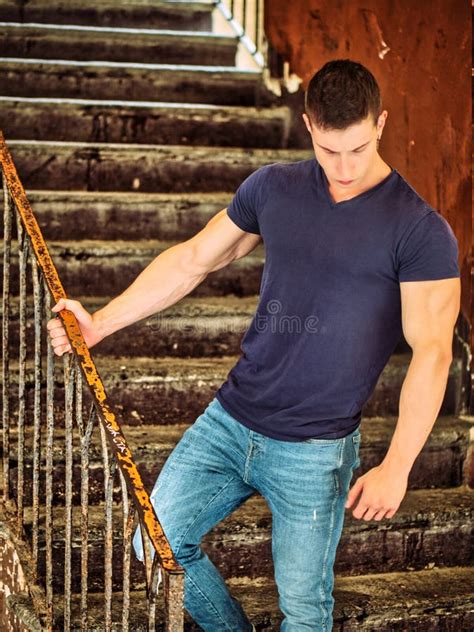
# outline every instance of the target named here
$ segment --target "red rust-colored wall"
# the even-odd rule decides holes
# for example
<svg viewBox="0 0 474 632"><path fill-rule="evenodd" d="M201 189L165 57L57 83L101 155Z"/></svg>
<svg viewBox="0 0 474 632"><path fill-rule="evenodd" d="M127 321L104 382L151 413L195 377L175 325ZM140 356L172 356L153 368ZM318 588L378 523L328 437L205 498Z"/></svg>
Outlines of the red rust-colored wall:
<svg viewBox="0 0 474 632"><path fill-rule="evenodd" d="M350 58L367 66L378 80L388 117L380 146L381 155L402 174L422 196L448 219L459 240L463 287L462 312L466 319L471 319L470 273L471 269L471 190L470 167L471 142L471 6L464 0L362 0L265 0L265 30L270 43L290 66L290 70L303 79L302 90L306 87L311 76L327 61L337 58Z"/></svg>

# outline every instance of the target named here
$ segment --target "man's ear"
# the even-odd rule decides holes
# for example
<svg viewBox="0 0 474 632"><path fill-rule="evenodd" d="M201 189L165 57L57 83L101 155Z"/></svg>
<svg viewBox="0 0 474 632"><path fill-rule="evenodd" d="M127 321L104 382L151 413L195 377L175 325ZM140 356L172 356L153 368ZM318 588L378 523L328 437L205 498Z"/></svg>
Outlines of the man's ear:
<svg viewBox="0 0 474 632"><path fill-rule="evenodd" d="M307 114L303 112L302 116L305 123L307 129L310 134L311 134L312 130L311 122Z"/></svg>
<svg viewBox="0 0 474 632"><path fill-rule="evenodd" d="M384 127L386 120L388 116L388 112L387 110L383 110L383 111L379 116L377 124L377 131L379 135L380 135Z"/></svg>

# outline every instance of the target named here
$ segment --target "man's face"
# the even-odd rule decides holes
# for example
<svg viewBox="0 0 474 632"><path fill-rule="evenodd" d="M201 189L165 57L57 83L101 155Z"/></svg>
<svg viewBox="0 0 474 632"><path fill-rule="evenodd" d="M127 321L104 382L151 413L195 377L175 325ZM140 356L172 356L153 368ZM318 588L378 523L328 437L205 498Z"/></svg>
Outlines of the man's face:
<svg viewBox="0 0 474 632"><path fill-rule="evenodd" d="M381 133L386 115L385 111L380 117L376 126L371 115L362 121L342 130L323 130L315 126L304 113L303 118L310 134L316 158L323 169L329 182L331 189L339 193L346 193L356 192L366 184L373 174L378 165L379 157L377 150L377 138Z"/></svg>

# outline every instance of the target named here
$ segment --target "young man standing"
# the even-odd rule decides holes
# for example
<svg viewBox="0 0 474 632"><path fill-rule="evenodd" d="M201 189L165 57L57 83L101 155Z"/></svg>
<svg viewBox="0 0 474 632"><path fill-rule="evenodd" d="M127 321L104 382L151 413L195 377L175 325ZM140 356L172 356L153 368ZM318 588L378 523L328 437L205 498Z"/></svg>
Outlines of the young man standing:
<svg viewBox="0 0 474 632"><path fill-rule="evenodd" d="M199 547L203 535L257 491L265 498L272 512L272 552L284 632L330 632L333 621L333 564L344 521L344 510L358 501L352 516L368 521L392 518L406 493L409 471L427 438L439 412L452 359L452 335L459 309L460 293L457 241L448 223L376 151L387 118L375 78L364 66L349 60L334 60L324 65L311 79L306 93L304 121L312 140L315 158L291 163L273 163L256 170L241 184L228 208L221 211L197 235L159 255L122 295L91 316L76 301L60 301L54 311L67 308L76 314L90 346L115 331L172 305L198 285L210 273L251 252L263 239L266 254L257 311L241 343L242 355L209 405L182 437L162 469L150 496L177 559L185 570L185 608L206 632L246 632L253 628L240 604L232 597L220 573ZM348 488L359 458L361 409L373 391L380 374L403 334L414 352L401 391L398 423L385 458ZM71 350L60 321L52 319L48 325L57 355ZM139 530L133 539L137 556L144 559Z"/></svg>

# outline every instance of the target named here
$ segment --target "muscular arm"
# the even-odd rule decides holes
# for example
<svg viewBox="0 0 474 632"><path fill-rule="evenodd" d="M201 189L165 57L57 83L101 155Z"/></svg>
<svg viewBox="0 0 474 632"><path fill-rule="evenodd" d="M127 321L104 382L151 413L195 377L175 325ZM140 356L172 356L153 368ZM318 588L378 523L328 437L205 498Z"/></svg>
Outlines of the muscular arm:
<svg viewBox="0 0 474 632"><path fill-rule="evenodd" d="M353 513L354 518L367 520L393 517L406 493L409 472L430 433L439 412L445 391L452 358L452 344L453 332L460 305L460 282L459 277L432 281L401 282L402 320L404 335L413 352L411 361L401 390L398 421L387 453L381 463L358 478L349 493L345 506L350 507L361 495Z"/></svg>
<svg viewBox="0 0 474 632"><path fill-rule="evenodd" d="M204 228L189 239L173 246L158 255L137 277L126 290L100 309L91 315L76 301L61 299L53 310L69 309L74 312L89 347L118 330L169 307L189 293L211 273L246 255L256 247L262 240L261 236L241 230L228 216L226 207L210 219ZM48 322L48 328L56 355L60 355L71 348L62 324L58 319L53 319Z"/></svg>
<svg viewBox="0 0 474 632"><path fill-rule="evenodd" d="M190 239L169 248L156 257L138 276L124 292L93 315L105 336L146 317L161 311L177 302L203 281L209 273L224 267L233 261L242 257L255 248L261 240L261 236L248 233L237 227L227 215L227 209L223 209L208 222L205 227Z"/></svg>
<svg viewBox="0 0 474 632"><path fill-rule="evenodd" d="M401 282L402 322L404 335L413 352L410 364L400 393L399 416L396 428L388 451L383 462L393 467L394 471L402 471L408 473L431 431L439 412L445 392L452 358L452 348L453 332L460 306L460 278L453 278L431 281Z"/></svg>

